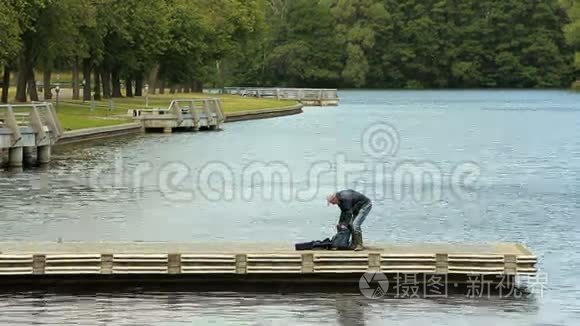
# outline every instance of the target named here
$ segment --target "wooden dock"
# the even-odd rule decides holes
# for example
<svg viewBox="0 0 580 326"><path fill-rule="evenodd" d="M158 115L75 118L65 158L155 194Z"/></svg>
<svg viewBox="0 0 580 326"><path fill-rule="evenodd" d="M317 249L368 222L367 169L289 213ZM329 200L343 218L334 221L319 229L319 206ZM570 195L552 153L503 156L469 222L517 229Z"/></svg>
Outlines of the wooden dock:
<svg viewBox="0 0 580 326"><path fill-rule="evenodd" d="M337 106L339 102L338 92L337 89L323 89L301 88L253 88L231 87L227 87L223 89L225 93L244 96L263 98L268 98L282 100L295 100L300 102L305 106Z"/></svg>
<svg viewBox="0 0 580 326"><path fill-rule="evenodd" d="M225 118L220 99L210 98L206 99L173 100L167 108L159 109L161 108L151 109L147 108L141 109L131 109L128 113L134 120L140 122L145 130L157 129L169 134L176 129L186 129L196 131L202 129L219 129L223 123Z"/></svg>
<svg viewBox="0 0 580 326"><path fill-rule="evenodd" d="M47 242L32 243L24 242L0 242L0 283L27 282L42 281L47 282L118 281L137 280L159 282L187 282L194 283L219 282L316 283L341 282L356 283L365 272L379 272L388 275L399 274L444 275L455 282L461 282L474 275L498 276L535 275L537 258L526 248L519 244L453 245L430 244L426 245L373 246L362 252L325 250L309 251L295 251L293 245L270 244L266 243L244 244L164 243L134 242L127 243Z"/></svg>
<svg viewBox="0 0 580 326"><path fill-rule="evenodd" d="M63 133L63 131L55 111L51 103L37 102L29 104L14 104L0 105L0 153L8 151L6 162L0 162L0 164L6 164L12 167L20 167L24 164L32 164L36 163L43 164L50 162L51 147L56 143Z"/></svg>

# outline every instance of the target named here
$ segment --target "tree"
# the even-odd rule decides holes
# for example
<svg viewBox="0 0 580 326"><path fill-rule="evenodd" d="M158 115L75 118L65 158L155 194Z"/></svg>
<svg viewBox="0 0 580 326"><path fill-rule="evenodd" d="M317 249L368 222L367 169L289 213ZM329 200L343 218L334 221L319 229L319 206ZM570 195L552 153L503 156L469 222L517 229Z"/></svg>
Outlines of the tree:
<svg viewBox="0 0 580 326"><path fill-rule="evenodd" d="M580 78L580 1L574 0L562 0L562 3L567 12L570 19L570 23L565 27L566 39L570 46L574 49L575 53L575 72L576 78Z"/></svg>
<svg viewBox="0 0 580 326"><path fill-rule="evenodd" d="M18 76L16 100L22 102L27 101L27 92L32 100L38 100L34 71L34 67L39 66L50 72L56 60L64 60L83 50L83 43L79 43L80 37L80 28L86 24L91 24L91 8L89 0L32 0L17 2L18 13L21 32L22 46L18 67L19 72Z"/></svg>
<svg viewBox="0 0 580 326"><path fill-rule="evenodd" d="M369 65L368 54L374 48L377 35L384 31L384 27L389 17L382 3L378 1L368 0L336 0L332 6L331 12L337 21L336 32L346 50L343 54L345 62L341 75L345 84L357 87L361 87L366 84L367 76L371 68Z"/></svg>
<svg viewBox="0 0 580 326"><path fill-rule="evenodd" d="M20 28L17 17L18 12L11 2L8 2L0 6L0 65L3 69L2 86L2 94L0 100L0 102L5 103L8 101L8 93L10 82L10 65L13 59L17 55L21 48L20 32Z"/></svg>
<svg viewBox="0 0 580 326"><path fill-rule="evenodd" d="M282 85L297 86L337 85L340 78L340 71L342 67L341 58L340 40L335 32L336 26L335 21L331 15L330 7L324 3L307 0L297 0L290 3L281 14L286 19L274 27L273 33L275 36L273 40L275 45L269 50L265 61L270 68L272 79L282 81Z"/></svg>

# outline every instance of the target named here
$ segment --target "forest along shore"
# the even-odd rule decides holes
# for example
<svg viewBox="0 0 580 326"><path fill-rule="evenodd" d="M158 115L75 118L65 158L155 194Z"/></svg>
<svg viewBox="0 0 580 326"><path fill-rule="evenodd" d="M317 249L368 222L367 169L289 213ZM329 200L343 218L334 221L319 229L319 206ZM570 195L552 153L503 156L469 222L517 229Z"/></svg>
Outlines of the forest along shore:
<svg viewBox="0 0 580 326"><path fill-rule="evenodd" d="M24 5L27 1L4 1L0 11L0 45L0 65L2 72L2 102L8 102L7 87L16 86L15 99L20 102L55 97L53 84L62 72L72 72L69 83L73 88L73 97L86 99L141 97L147 84L151 94L167 88L176 93L181 90L199 92L204 88L221 88L228 85L343 88L424 89L431 88L568 88L580 75L580 2L571 0L522 1L518 0L494 1L464 0L459 4L447 0L422 2L419 6L415 0L289 1L233 0L225 4L198 0L171 2L157 1L43 1L43 6ZM139 47L132 46L138 39Z"/></svg>

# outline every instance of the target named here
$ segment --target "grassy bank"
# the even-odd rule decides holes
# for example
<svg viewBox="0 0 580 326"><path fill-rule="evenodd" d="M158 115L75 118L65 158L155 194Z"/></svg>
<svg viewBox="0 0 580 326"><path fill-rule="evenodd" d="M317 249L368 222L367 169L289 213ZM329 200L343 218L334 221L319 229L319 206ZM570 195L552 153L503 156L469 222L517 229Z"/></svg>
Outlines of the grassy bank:
<svg viewBox="0 0 580 326"><path fill-rule="evenodd" d="M580 81L577 81L572 84L572 89L578 91L580 91Z"/></svg>
<svg viewBox="0 0 580 326"><path fill-rule="evenodd" d="M114 110L108 110L108 100L99 101L95 102L95 109L91 111L91 103L77 100L63 99L59 101L57 113L62 125L65 130L72 130L113 125L125 123L133 121L127 115L127 109L142 108L145 106L145 97L136 97L132 98L117 98L113 99ZM255 110L266 110L274 108L292 105L296 103L295 101L280 101L272 99L266 99L248 98L232 95L212 95L197 93L189 94L176 94L154 95L149 95L149 108L167 108L170 103L173 99L185 99L196 98L217 97L221 99L223 108L226 114L236 112Z"/></svg>

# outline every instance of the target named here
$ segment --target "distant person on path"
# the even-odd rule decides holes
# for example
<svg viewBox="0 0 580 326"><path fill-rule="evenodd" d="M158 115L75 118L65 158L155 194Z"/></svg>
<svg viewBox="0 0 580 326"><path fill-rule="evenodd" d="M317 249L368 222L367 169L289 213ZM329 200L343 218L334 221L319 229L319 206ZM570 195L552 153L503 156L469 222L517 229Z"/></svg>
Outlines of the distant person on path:
<svg viewBox="0 0 580 326"><path fill-rule="evenodd" d="M352 238L352 248L356 251L364 250L361 225L364 222L372 207L372 201L364 195L354 190L348 189L336 193L330 194L327 198L328 205L338 205L341 211L341 214L339 219L339 223L348 223L353 233Z"/></svg>

